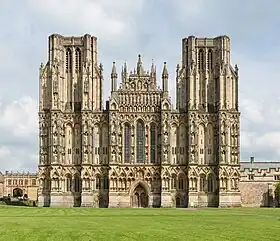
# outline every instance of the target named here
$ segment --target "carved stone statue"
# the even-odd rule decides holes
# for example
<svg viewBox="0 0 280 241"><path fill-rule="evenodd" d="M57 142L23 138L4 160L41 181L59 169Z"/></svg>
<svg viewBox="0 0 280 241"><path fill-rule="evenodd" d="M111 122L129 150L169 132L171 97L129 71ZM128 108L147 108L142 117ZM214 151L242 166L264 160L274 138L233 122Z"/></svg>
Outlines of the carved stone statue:
<svg viewBox="0 0 280 241"><path fill-rule="evenodd" d="M191 163L194 163L195 159L195 155L193 151L191 154L191 161L190 159Z"/></svg>
<svg viewBox="0 0 280 241"><path fill-rule="evenodd" d="M111 135L112 145L115 145L116 143L116 137L114 133Z"/></svg>
<svg viewBox="0 0 280 241"><path fill-rule="evenodd" d="M168 135L166 133L164 136L164 144L168 144Z"/></svg>
<svg viewBox="0 0 280 241"><path fill-rule="evenodd" d="M84 154L84 162L87 163L88 163L88 154Z"/></svg>
<svg viewBox="0 0 280 241"><path fill-rule="evenodd" d="M111 133L114 133L115 131L115 122L113 122L111 126Z"/></svg>
<svg viewBox="0 0 280 241"><path fill-rule="evenodd" d="M53 92L56 93L58 92L58 83L59 82L55 81L53 83Z"/></svg>
<svg viewBox="0 0 280 241"><path fill-rule="evenodd" d="M54 107L58 107L58 98L57 94L54 94Z"/></svg>
<svg viewBox="0 0 280 241"><path fill-rule="evenodd" d="M163 157L164 161L164 163L167 163L168 159L168 153L166 153L168 152L164 153Z"/></svg>
<svg viewBox="0 0 280 241"><path fill-rule="evenodd" d="M225 145L225 133L222 133L221 136L221 141L222 145Z"/></svg>
<svg viewBox="0 0 280 241"><path fill-rule="evenodd" d="M89 79L85 80L84 85L84 92L88 92L89 85L88 80Z"/></svg>
<svg viewBox="0 0 280 241"><path fill-rule="evenodd" d="M191 144L195 144L195 133L193 132L191 132Z"/></svg>
<svg viewBox="0 0 280 241"><path fill-rule="evenodd" d="M111 158L112 162L114 162L116 161L116 155L114 151L112 154L112 160Z"/></svg>

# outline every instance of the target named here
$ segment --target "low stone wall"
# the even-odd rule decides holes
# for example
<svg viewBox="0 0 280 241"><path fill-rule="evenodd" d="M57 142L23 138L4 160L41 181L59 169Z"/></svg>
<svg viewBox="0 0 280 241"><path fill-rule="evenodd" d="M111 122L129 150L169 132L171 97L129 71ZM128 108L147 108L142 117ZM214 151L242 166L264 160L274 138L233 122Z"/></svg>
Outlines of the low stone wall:
<svg viewBox="0 0 280 241"><path fill-rule="evenodd" d="M241 194L241 202L243 207L269 207L273 206L274 200L274 187L273 185L268 183L269 182L259 182L255 181L249 182L251 181L247 181L243 182L240 182L240 186L239 186Z"/></svg>

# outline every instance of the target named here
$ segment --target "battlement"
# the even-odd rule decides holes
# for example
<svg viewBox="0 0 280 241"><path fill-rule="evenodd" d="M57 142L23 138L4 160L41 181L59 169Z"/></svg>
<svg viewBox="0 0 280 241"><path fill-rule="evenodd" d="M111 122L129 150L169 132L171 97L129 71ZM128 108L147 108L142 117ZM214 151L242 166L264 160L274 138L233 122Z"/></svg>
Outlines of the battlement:
<svg viewBox="0 0 280 241"><path fill-rule="evenodd" d="M4 175L4 176L12 178L10 177L37 177L37 173L25 172L20 172L6 171Z"/></svg>

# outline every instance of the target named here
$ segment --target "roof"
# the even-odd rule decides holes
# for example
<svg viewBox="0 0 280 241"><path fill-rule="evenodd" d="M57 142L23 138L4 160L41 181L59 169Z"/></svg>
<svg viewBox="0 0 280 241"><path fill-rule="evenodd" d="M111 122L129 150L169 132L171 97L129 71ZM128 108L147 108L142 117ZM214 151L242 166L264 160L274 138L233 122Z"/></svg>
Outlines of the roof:
<svg viewBox="0 0 280 241"><path fill-rule="evenodd" d="M261 169L280 168L280 162L251 162L253 163L249 162L240 162L241 168L241 170L248 169Z"/></svg>

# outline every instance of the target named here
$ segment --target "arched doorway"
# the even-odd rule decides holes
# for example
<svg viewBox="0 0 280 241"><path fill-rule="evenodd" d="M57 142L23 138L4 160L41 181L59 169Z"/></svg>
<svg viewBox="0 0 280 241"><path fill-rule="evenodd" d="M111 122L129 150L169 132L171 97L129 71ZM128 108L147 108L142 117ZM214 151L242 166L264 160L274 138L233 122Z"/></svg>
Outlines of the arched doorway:
<svg viewBox="0 0 280 241"><path fill-rule="evenodd" d="M176 197L176 208L180 208L181 206L181 202L180 197Z"/></svg>
<svg viewBox="0 0 280 241"><path fill-rule="evenodd" d="M133 207L140 208L144 208L148 207L148 196L145 189L144 188L141 184L138 184L134 190L132 194L131 206Z"/></svg>
<svg viewBox="0 0 280 241"><path fill-rule="evenodd" d="M13 188L13 197L22 197L23 195L23 190L19 188L15 188L14 190Z"/></svg>

